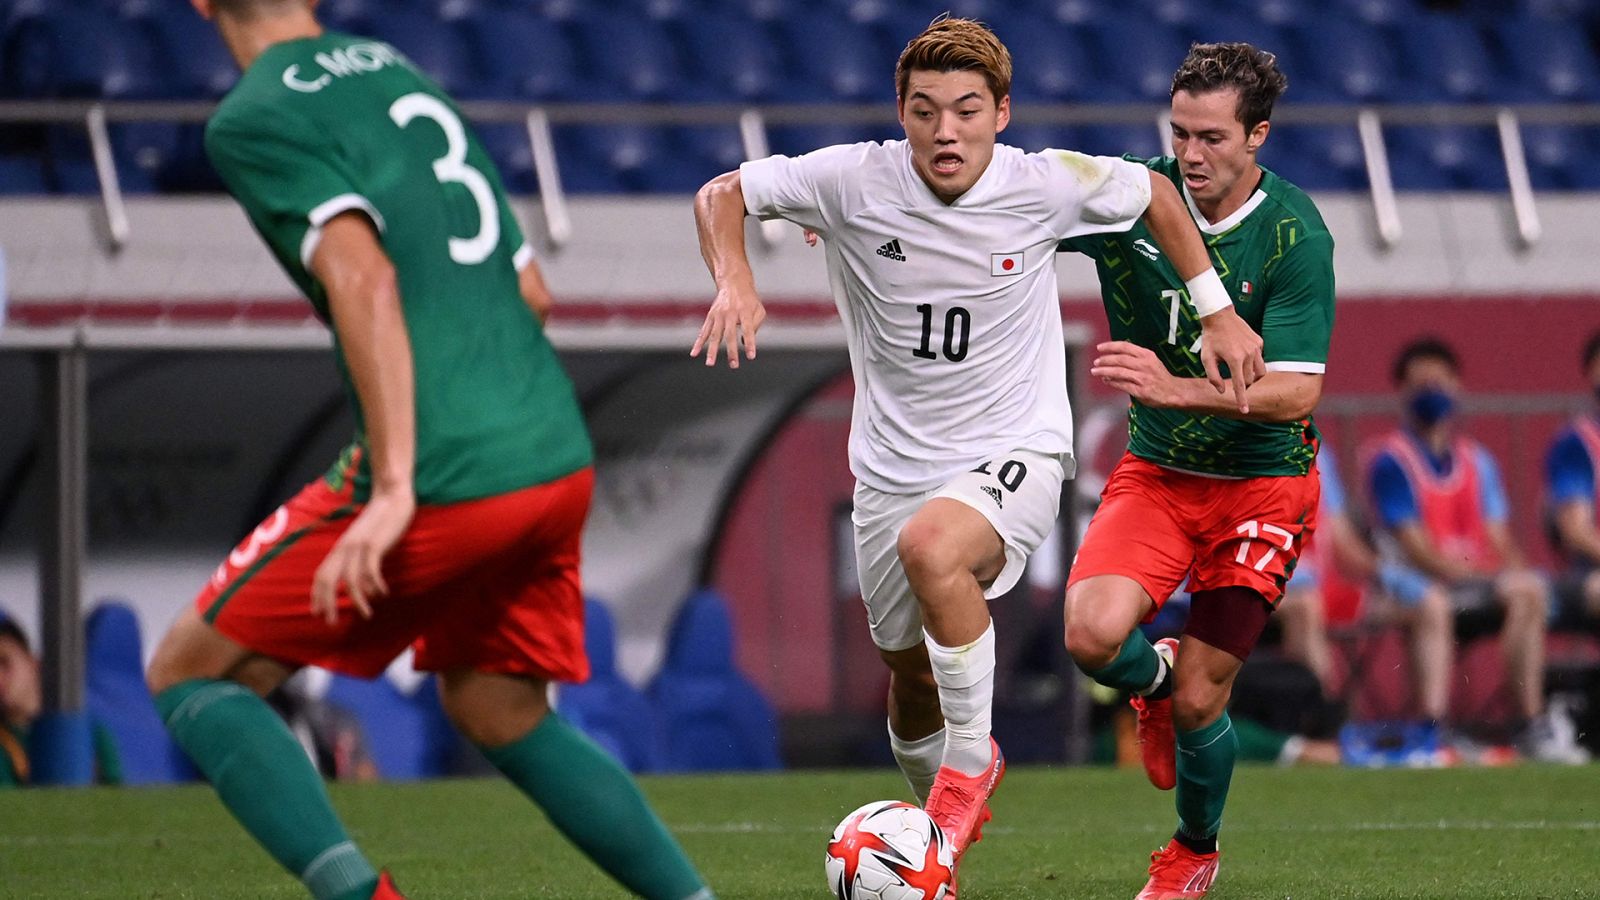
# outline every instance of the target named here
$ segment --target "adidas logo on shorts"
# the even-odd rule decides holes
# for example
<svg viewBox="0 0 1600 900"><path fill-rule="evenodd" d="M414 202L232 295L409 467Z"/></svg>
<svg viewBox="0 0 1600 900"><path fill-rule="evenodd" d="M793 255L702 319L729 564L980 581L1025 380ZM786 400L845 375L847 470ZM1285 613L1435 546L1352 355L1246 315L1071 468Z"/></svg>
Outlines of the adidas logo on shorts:
<svg viewBox="0 0 1600 900"><path fill-rule="evenodd" d="M881 246L875 251L877 255L893 260L903 262L907 259L902 250L900 243L898 239L894 239Z"/></svg>
<svg viewBox="0 0 1600 900"><path fill-rule="evenodd" d="M1000 490L992 486L984 485L980 489L995 501L998 507L1003 508L1003 496Z"/></svg>

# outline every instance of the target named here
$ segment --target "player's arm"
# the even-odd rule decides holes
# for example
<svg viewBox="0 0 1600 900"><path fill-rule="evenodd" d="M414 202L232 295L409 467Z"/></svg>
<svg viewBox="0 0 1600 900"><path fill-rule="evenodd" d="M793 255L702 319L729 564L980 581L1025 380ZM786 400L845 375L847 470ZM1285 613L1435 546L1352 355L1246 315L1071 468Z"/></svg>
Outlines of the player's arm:
<svg viewBox="0 0 1600 900"><path fill-rule="evenodd" d="M1448 586L1458 584L1475 577L1478 573L1463 562L1449 557L1440 552L1419 521L1410 521L1397 526L1391 531L1410 564L1431 578Z"/></svg>
<svg viewBox="0 0 1600 900"><path fill-rule="evenodd" d="M1595 473L1582 440L1574 429L1567 429L1551 446L1545 459L1545 474L1547 490L1553 512L1553 523L1560 546L1568 553L1576 554L1593 565L1600 566L1600 528L1596 527L1593 502L1595 495Z"/></svg>
<svg viewBox="0 0 1600 900"><path fill-rule="evenodd" d="M1331 543L1334 564L1345 577L1359 584L1364 584L1374 580L1378 570L1378 557L1372 546L1360 533L1347 514L1341 513L1327 517L1319 526L1319 530L1326 530Z"/></svg>
<svg viewBox="0 0 1600 900"><path fill-rule="evenodd" d="M1420 507L1404 470L1397 461L1387 454L1380 454L1373 462L1368 474L1374 513L1382 527L1391 534L1408 562L1430 578L1448 586L1456 584L1473 577L1476 573L1462 561L1448 557L1439 550L1422 524Z"/></svg>
<svg viewBox="0 0 1600 900"><path fill-rule="evenodd" d="M1485 530L1491 545L1501 561L1503 570L1517 570L1527 568L1527 558L1515 539L1509 526L1511 512L1508 499L1496 460L1486 449L1475 448L1480 499L1480 508L1485 520Z"/></svg>
<svg viewBox="0 0 1600 900"><path fill-rule="evenodd" d="M1257 399L1247 389L1268 372L1263 357L1263 339L1235 311L1232 301L1214 270L1210 257L1190 212L1177 189L1168 178L1151 173L1151 202L1142 221L1185 283L1202 327L1201 355L1209 386L1218 394L1225 393L1228 382L1221 376L1219 363L1227 364L1234 391L1233 406L1240 415L1249 414Z"/></svg>
<svg viewBox="0 0 1600 900"><path fill-rule="evenodd" d="M716 294L705 321L690 352L691 357L699 355L704 347L706 366L715 365L719 346L725 344L730 368L739 367L738 347L741 339L749 360L756 357L756 334L766 314L756 290L745 246L744 223L746 211L741 172L735 170L716 177L701 188L695 198L694 211L700 250L716 286Z"/></svg>
<svg viewBox="0 0 1600 900"><path fill-rule="evenodd" d="M384 251L371 221L360 211L340 214L325 224L309 268L327 292L331 317L363 413L367 456L372 479L370 499L318 568L312 588L313 612L335 622L337 593L342 586L363 616L371 617L371 599L384 596L389 591L380 571L383 556L395 545L411 521L416 505L413 482L416 441L413 359L395 269Z"/></svg>
<svg viewBox="0 0 1600 900"><path fill-rule="evenodd" d="M530 256L518 270L519 293L542 325L546 323L553 305L553 299L543 278L541 269L537 262Z"/></svg>
<svg viewBox="0 0 1600 900"><path fill-rule="evenodd" d="M1591 504L1580 500L1573 500L1558 504L1554 514L1554 524L1562 546L1572 553L1580 555L1592 565L1600 565L1600 528L1596 528L1594 511Z"/></svg>
<svg viewBox="0 0 1600 900"><path fill-rule="evenodd" d="M1246 388L1242 404L1234 395L1218 393L1208 379L1179 377L1171 374L1153 350L1131 342L1118 341L1099 344L1090 372L1110 387L1124 392L1147 407L1173 409L1196 415L1214 415L1248 421L1281 423L1301 420L1310 415L1320 398L1323 378L1320 373L1270 372Z"/></svg>

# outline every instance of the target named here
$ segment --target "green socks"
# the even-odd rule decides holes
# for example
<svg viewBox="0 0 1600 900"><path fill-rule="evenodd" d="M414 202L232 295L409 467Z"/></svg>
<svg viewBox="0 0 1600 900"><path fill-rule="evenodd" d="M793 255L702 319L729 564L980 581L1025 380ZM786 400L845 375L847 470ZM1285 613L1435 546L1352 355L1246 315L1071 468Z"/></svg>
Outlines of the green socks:
<svg viewBox="0 0 1600 900"><path fill-rule="evenodd" d="M1218 720L1197 730L1177 733L1177 772L1176 803L1179 816L1178 838L1199 852L1210 852L1189 843L1208 843L1212 851L1220 824L1238 749L1238 739L1229 716L1225 711Z"/></svg>
<svg viewBox="0 0 1600 900"><path fill-rule="evenodd" d="M1143 695L1159 685L1159 681L1165 674L1165 664L1149 640L1136 628L1124 641L1116 658L1104 667L1091 671L1085 670L1088 675L1101 685L1119 690Z"/></svg>
<svg viewBox="0 0 1600 900"><path fill-rule="evenodd" d="M554 826L605 871L630 890L650 900L712 900L713 896L671 835L647 804L631 776L603 750L551 711L530 733L505 747L481 748L488 760L544 811Z"/></svg>
<svg viewBox="0 0 1600 900"><path fill-rule="evenodd" d="M331 806L322 781L299 742L295 740L280 717L260 697L236 682L196 678L173 686L154 698L169 732L209 780L224 804L250 834L283 866L302 881L317 900L368 900L377 884L378 874L349 838Z"/></svg>

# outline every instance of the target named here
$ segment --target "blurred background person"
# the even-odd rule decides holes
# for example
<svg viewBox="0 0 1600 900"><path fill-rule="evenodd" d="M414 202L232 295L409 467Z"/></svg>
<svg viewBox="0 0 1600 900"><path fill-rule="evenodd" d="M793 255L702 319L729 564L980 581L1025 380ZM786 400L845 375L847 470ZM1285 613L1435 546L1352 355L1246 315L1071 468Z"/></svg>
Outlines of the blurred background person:
<svg viewBox="0 0 1600 900"><path fill-rule="evenodd" d="M1600 622L1600 479L1596 479L1600 468L1600 332L1596 332L1586 343L1581 360L1586 383L1597 404L1575 418L1555 436L1546 457L1546 496L1554 545L1566 567L1558 581L1557 595L1562 626L1593 631Z"/></svg>

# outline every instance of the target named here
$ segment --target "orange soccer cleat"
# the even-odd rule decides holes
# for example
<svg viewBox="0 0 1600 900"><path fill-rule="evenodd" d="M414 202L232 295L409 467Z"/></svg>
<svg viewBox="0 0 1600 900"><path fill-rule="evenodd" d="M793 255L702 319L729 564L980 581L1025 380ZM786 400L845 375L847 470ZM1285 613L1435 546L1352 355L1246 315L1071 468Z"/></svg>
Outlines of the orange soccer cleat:
<svg viewBox="0 0 1600 900"><path fill-rule="evenodd" d="M1191 900L1204 897L1216 878L1219 868L1220 851L1202 854L1192 851L1174 839L1163 849L1152 853L1152 861L1149 868L1150 880L1134 900Z"/></svg>
<svg viewBox="0 0 1600 900"><path fill-rule="evenodd" d="M1130 700L1130 704L1137 713L1137 737L1146 774L1152 784L1161 790L1172 790L1176 784L1176 761L1175 734L1172 718L1171 694L1161 700L1152 700L1135 695ZM1173 638L1165 638L1155 643L1155 650L1166 662L1170 671L1174 665L1178 641Z"/></svg>
<svg viewBox="0 0 1600 900"><path fill-rule="evenodd" d="M981 839L982 825L992 817L987 802L1005 775L1005 761L997 743L991 738L991 762L982 773L970 776L948 767L940 767L924 809L946 835L957 862L969 846Z"/></svg>
<svg viewBox="0 0 1600 900"><path fill-rule="evenodd" d="M388 871L380 873L380 880L372 896L372 900L407 900L395 885L393 880Z"/></svg>

